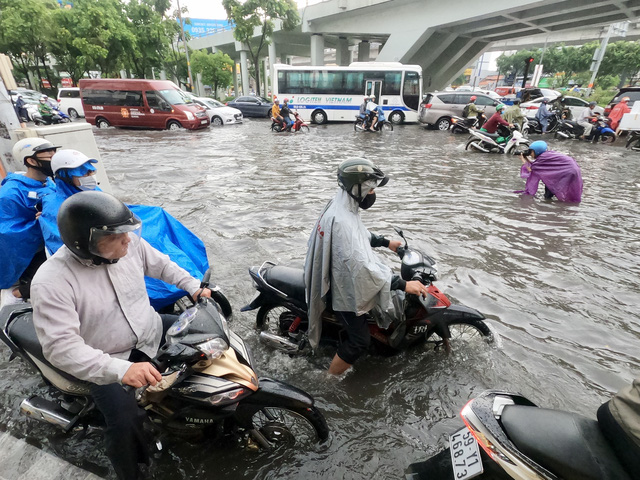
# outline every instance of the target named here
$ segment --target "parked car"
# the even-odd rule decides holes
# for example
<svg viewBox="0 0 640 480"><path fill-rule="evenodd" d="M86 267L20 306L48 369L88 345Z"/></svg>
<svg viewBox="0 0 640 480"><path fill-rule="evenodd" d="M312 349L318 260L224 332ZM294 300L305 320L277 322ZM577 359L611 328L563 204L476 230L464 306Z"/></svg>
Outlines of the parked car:
<svg viewBox="0 0 640 480"><path fill-rule="evenodd" d="M272 102L262 97L256 96L240 96L226 103L227 106L240 110L245 117L264 117L269 118L270 116L272 106Z"/></svg>
<svg viewBox="0 0 640 480"><path fill-rule="evenodd" d="M130 128L149 128L175 130L182 128L193 130L209 127L210 121L204 108L194 103L188 94L177 87L173 82L164 80L126 79L81 79L79 83L82 102L87 122L100 128L106 128L110 126Z"/></svg>
<svg viewBox="0 0 640 480"><path fill-rule="evenodd" d="M192 97L193 101L197 104L205 108L210 119L212 126L220 126L237 123L242 123L243 119L243 114L239 109L227 106L214 99L206 97Z"/></svg>
<svg viewBox="0 0 640 480"><path fill-rule="evenodd" d="M565 96L565 103L570 110L574 119L578 117L588 105L589 102L579 97ZM540 97L528 102L521 103L521 109L524 115L530 117L535 115L544 97ZM603 114L604 110L602 107L596 106L594 110L596 113Z"/></svg>
<svg viewBox="0 0 640 480"><path fill-rule="evenodd" d="M628 105L631 108L635 102L635 101L640 100L640 87L622 87L615 96L609 103L604 110L605 115L608 115L613 107L620 101L620 99L626 96L630 98Z"/></svg>
<svg viewBox="0 0 640 480"><path fill-rule="evenodd" d="M59 108L62 112L67 114L74 119L85 116L80 95L80 91L79 87L64 87L59 89L57 99L59 104Z"/></svg>
<svg viewBox="0 0 640 480"><path fill-rule="evenodd" d="M470 96L476 95L476 104L479 108L483 108L487 117L489 117L495 113L495 107L501 102L487 95L473 92L438 92L436 93L429 93L425 95L418 109L418 119L420 123L429 126L434 126L439 130L448 130L451 124L451 117L456 116L461 117L465 105L470 102Z"/></svg>
<svg viewBox="0 0 640 480"><path fill-rule="evenodd" d="M562 94L560 92L552 89L535 87L527 87L520 90L517 95L523 103L531 101L538 98L547 98L550 102Z"/></svg>

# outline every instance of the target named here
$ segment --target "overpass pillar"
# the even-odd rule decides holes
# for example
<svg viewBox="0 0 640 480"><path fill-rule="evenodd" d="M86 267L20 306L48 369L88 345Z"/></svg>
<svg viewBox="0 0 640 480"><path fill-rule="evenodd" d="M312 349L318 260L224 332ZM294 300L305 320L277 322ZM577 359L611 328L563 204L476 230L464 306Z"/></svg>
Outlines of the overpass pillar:
<svg viewBox="0 0 640 480"><path fill-rule="evenodd" d="M240 50L240 70L242 82L242 95L249 95L250 90L249 81L249 75L247 57L247 50Z"/></svg>
<svg viewBox="0 0 640 480"><path fill-rule="evenodd" d="M370 59L370 44L368 40L362 40L359 45L358 52L358 61L361 62L368 62Z"/></svg>
<svg viewBox="0 0 640 480"><path fill-rule="evenodd" d="M273 85L275 85L275 81L277 80L274 76L274 65L277 61L276 52L276 48L275 44L272 40L268 47L269 72L269 77L271 88L272 93L273 91Z"/></svg>
<svg viewBox="0 0 640 480"><path fill-rule="evenodd" d="M338 44L336 50L336 62L338 66L348 66L351 60L351 53L349 50L349 45L347 37L338 37Z"/></svg>
<svg viewBox="0 0 640 480"><path fill-rule="evenodd" d="M324 65L324 38L322 34L318 34L314 33L311 37L311 66L320 66Z"/></svg>
<svg viewBox="0 0 640 480"><path fill-rule="evenodd" d="M233 79L234 95L235 97L239 96L238 85L237 59L234 59L232 69Z"/></svg>

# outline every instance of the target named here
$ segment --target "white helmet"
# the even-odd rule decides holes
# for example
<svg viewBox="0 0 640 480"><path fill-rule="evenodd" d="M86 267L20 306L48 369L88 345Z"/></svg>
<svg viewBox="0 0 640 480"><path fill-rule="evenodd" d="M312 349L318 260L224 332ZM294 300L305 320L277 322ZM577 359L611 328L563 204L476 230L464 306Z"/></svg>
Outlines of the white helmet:
<svg viewBox="0 0 640 480"><path fill-rule="evenodd" d="M39 152L49 150L55 150L61 147L60 146L54 145L49 141L43 138L35 137L26 138L17 142L13 147L12 152L13 156L17 161L22 160L27 167L26 158L35 158L35 155Z"/></svg>
<svg viewBox="0 0 640 480"><path fill-rule="evenodd" d="M375 101L376 100L376 96L374 95L372 95L368 98L372 101Z"/></svg>
<svg viewBox="0 0 640 480"><path fill-rule="evenodd" d="M60 169L72 169L80 166L87 162L97 163L97 160L88 157L79 151L72 149L64 149L55 153L51 160L51 165L54 175Z"/></svg>

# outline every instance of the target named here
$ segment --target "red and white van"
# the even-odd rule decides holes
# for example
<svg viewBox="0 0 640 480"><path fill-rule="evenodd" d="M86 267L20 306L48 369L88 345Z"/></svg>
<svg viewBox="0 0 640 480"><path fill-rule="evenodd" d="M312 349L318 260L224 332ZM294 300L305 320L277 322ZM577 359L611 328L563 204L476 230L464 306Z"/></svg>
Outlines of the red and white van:
<svg viewBox="0 0 640 480"><path fill-rule="evenodd" d="M87 122L101 128L105 128L109 126L134 128L173 129L185 128L194 130L209 127L209 119L204 108L193 102L189 96L170 81L162 80L128 79L83 79L79 81L80 94Z"/></svg>

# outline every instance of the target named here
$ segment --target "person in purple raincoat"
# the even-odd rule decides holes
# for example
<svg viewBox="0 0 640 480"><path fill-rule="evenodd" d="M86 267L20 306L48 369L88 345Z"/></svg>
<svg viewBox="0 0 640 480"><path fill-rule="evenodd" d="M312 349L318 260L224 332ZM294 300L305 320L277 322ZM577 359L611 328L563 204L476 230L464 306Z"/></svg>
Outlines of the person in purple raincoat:
<svg viewBox="0 0 640 480"><path fill-rule="evenodd" d="M581 201L583 186L580 168L574 158L548 149L547 143L543 141L535 141L529 146L529 150L520 155L523 165L521 169L521 177L527 179L524 193L528 195L536 195L540 180L545 184L545 198L549 199L555 196L561 201L577 203Z"/></svg>

